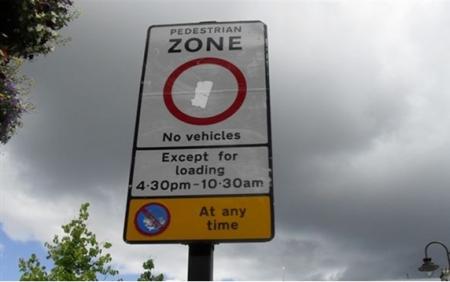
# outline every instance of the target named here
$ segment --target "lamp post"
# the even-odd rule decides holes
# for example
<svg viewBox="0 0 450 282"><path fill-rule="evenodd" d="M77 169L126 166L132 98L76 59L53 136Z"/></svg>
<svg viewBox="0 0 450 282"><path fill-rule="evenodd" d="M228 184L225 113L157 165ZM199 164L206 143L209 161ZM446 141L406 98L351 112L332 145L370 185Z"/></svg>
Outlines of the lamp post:
<svg viewBox="0 0 450 282"><path fill-rule="evenodd" d="M423 263L418 269L419 271L424 272L432 272L438 269L439 265L433 263L431 257L428 257L428 247L434 244L440 245L441 246L445 249L447 258L448 266L447 268L443 268L440 277L442 282L443 281L449 281L450 275L450 253L446 245L445 245L441 242L437 241L433 241L429 243L428 243L425 248L425 258L423 259Z"/></svg>

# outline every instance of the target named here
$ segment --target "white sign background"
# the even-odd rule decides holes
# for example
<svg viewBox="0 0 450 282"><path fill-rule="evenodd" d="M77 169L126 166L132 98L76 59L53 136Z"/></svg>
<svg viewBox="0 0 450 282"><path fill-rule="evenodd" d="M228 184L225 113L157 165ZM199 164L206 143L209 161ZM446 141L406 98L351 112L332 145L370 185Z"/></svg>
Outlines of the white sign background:
<svg viewBox="0 0 450 282"><path fill-rule="evenodd" d="M265 26L260 22L236 22L232 23L216 23L170 26L155 26L150 28L145 73L143 80L137 147L142 148L187 146L216 145L267 144L268 137L266 73ZM181 65L191 60L212 57L226 60L235 65L245 76L247 87L246 97L241 107L232 116L221 122L210 125L195 126L179 120L168 110L162 97L165 83L172 72ZM218 65L204 64L190 68L181 74L175 81L172 93L173 99L178 108L187 114L197 117L206 117L215 115L222 112L230 105L237 95L238 87L236 80L229 70ZM214 84L205 109L193 106L190 100L194 98L194 91L198 81L212 81ZM225 140L210 140L188 141L185 135L219 130L229 133L239 133L239 139ZM192 37L200 39L203 43L203 47L199 51L191 52L184 49L184 43ZM210 51L205 50L207 37L213 38L217 42L223 37L223 50L216 50L213 45ZM228 50L229 36L239 37L239 45L243 50ZM168 53L169 48L174 44L168 40L181 39L182 43L177 46L183 52L175 53ZM163 133L181 135L181 140L177 142L163 141ZM207 31L222 30L236 30L237 26L240 32L207 32L203 34L199 34L200 27ZM178 34L188 32L197 29L198 34ZM197 46L195 41L191 46Z"/></svg>
<svg viewBox="0 0 450 282"><path fill-rule="evenodd" d="M140 100L130 177L129 198L156 197L174 197L220 195L272 195L271 152L269 119L266 42L265 25L261 22L252 22L206 23L165 26L154 26L149 29L147 47L144 63ZM164 93L168 80L181 66L195 62L172 79L172 98L174 106L188 116L202 119L218 115L230 107L242 94L242 84L245 80L246 93L241 105L230 116L216 123L205 125L192 124L175 116L166 104ZM205 100L193 102L199 84L211 89L205 106ZM206 47L207 37L217 42L223 42L223 50L219 50L211 45L209 52ZM200 155L208 154L210 158L199 161L186 160L187 155ZM235 156L231 159L220 159L219 152ZM206 168L220 168L221 172L206 172ZM180 156L185 155L184 160L177 157L172 161L171 155ZM179 52L168 52L171 47L176 48ZM193 43L185 48L185 44L189 39ZM182 41L175 47L174 41ZM191 173L179 173L183 171L191 170ZM171 156L165 159L164 154Z"/></svg>
<svg viewBox="0 0 450 282"><path fill-rule="evenodd" d="M264 147L252 147L248 148L214 148L179 150L152 150L140 152L136 159L136 169L134 170L132 196L136 197L153 196L170 196L203 195L267 194L270 190L271 182L267 169L268 165L268 150ZM180 175L178 172L184 169L197 169L202 166L205 170L223 168L223 176L218 173L212 174L208 173L201 175ZM188 154L202 156L206 152L208 156L208 161L203 160L196 162L171 162L171 157ZM224 160L220 161L218 156L221 151L230 156L236 155L235 160L226 161ZM205 183L212 179L216 180L210 185ZM163 153L165 155L167 162L162 162ZM137 188L141 182L142 188Z"/></svg>

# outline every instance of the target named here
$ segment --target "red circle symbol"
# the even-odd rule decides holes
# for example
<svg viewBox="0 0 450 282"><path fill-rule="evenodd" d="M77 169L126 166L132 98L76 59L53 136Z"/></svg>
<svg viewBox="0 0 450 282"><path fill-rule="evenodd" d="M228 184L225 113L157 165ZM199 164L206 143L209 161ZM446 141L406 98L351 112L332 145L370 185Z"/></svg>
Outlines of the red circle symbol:
<svg viewBox="0 0 450 282"><path fill-rule="evenodd" d="M169 111L178 119L184 122L195 125L211 125L222 121L233 115L241 106L244 102L247 90L247 86L245 78L242 72L235 65L228 61L213 57L206 57L204 58L200 58L189 61L181 65L172 72L167 79L163 91L163 96L165 104ZM231 72L237 81L238 88L236 97L232 104L229 107L219 114L207 117L197 117L189 115L180 110L175 104L172 94L173 85L178 77L189 68L205 64L211 64L220 66Z"/></svg>

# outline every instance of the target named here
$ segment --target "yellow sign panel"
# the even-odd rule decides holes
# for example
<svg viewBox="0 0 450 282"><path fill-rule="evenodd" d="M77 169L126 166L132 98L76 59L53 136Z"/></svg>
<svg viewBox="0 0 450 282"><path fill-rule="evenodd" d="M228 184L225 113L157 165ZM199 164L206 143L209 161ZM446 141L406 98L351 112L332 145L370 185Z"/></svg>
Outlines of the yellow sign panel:
<svg viewBox="0 0 450 282"><path fill-rule="evenodd" d="M208 241L247 240L264 241L273 238L271 200L269 194L260 196L232 197L173 198L131 199L129 205L124 238L128 243L189 241L208 240Z"/></svg>

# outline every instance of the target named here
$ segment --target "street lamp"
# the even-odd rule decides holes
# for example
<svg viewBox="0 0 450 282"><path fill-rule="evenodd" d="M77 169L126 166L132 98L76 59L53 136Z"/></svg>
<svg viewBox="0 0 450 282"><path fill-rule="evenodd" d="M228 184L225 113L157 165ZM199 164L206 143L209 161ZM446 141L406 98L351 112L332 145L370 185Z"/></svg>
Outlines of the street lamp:
<svg viewBox="0 0 450 282"><path fill-rule="evenodd" d="M438 269L439 265L433 263L431 257L428 257L428 247L433 244L438 244L445 248L448 265L449 266L447 268L443 268L440 277L442 282L443 281L449 281L450 275L450 253L447 247L441 242L437 241L433 241L429 243L428 243L425 248L425 257L423 260L423 264L417 269L422 272L426 272L430 273Z"/></svg>

